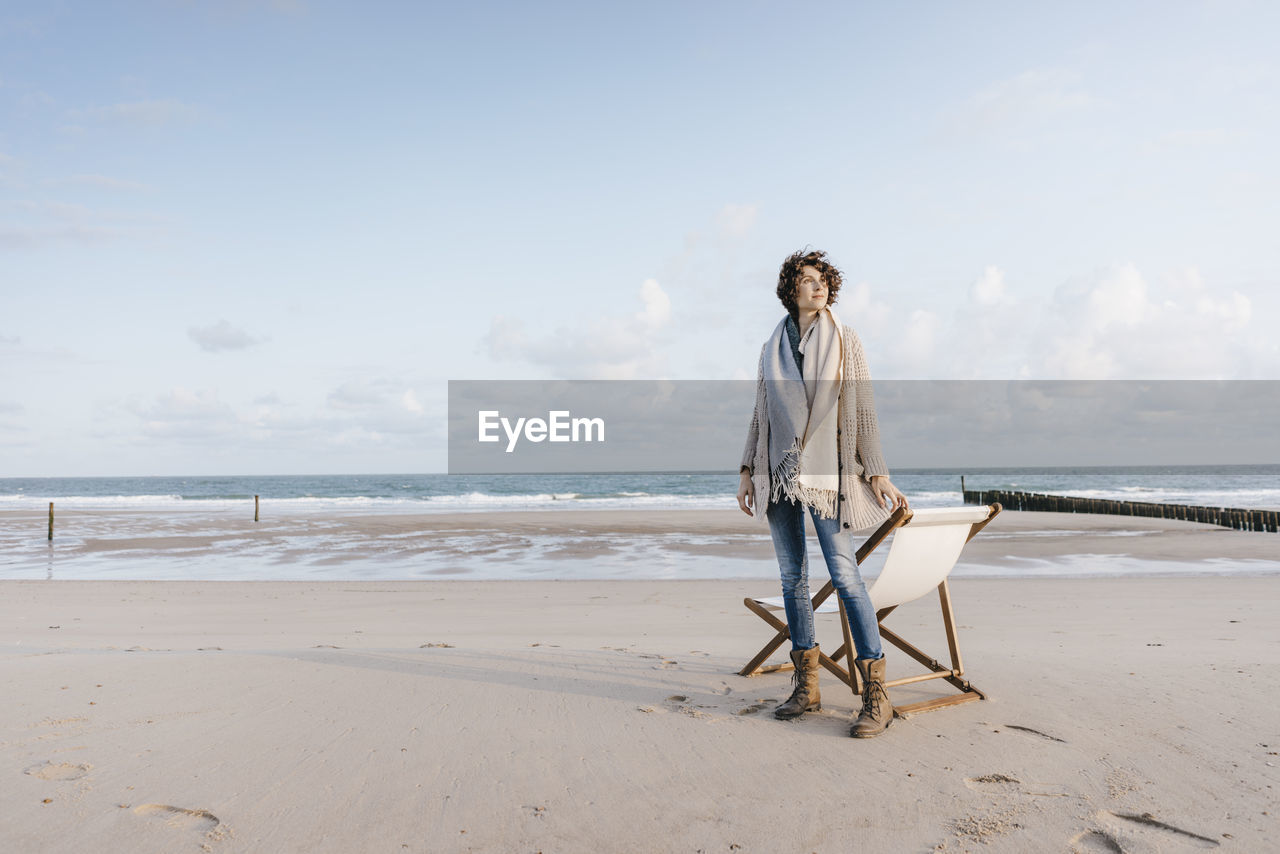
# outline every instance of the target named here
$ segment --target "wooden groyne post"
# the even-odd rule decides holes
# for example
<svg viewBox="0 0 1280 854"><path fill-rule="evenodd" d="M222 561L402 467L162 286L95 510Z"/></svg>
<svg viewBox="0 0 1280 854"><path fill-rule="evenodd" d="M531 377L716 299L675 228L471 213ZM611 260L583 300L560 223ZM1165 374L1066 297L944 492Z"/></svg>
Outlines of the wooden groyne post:
<svg viewBox="0 0 1280 854"><path fill-rule="evenodd" d="M1275 510L1214 507L1197 505L1123 501L1003 490L966 490L962 489L964 504L987 504L998 502L1006 509L1036 511L1121 515L1184 520L1217 525L1238 530L1277 533L1280 529L1280 511Z"/></svg>
<svg viewBox="0 0 1280 854"><path fill-rule="evenodd" d="M48 529L48 541L51 543L53 539L54 525L54 502L50 502L49 506Z"/></svg>
<svg viewBox="0 0 1280 854"><path fill-rule="evenodd" d="M259 521L259 495L254 495L255 506L254 521L257 522Z"/></svg>

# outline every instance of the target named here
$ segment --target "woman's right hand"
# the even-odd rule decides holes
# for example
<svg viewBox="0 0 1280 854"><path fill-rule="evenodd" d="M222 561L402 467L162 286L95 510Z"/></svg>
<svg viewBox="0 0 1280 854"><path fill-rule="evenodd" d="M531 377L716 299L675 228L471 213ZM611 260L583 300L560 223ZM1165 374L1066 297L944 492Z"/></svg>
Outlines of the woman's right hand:
<svg viewBox="0 0 1280 854"><path fill-rule="evenodd" d="M754 486L750 474L746 471L742 471L740 475L740 483L737 495L739 505L743 512L750 516L754 515L752 509L755 505L756 498Z"/></svg>

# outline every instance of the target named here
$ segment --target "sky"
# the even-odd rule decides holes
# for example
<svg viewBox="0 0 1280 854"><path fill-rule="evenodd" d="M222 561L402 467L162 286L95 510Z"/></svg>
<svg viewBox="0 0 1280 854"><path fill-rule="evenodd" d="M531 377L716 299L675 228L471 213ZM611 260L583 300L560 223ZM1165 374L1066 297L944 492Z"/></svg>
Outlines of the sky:
<svg viewBox="0 0 1280 854"><path fill-rule="evenodd" d="M1280 158L1280 4L1231 0L1172 2L498 3L9 0L0 9L0 476L42 476L444 472L448 381L602 379L752 380L761 346L785 311L773 293L781 260L803 246L826 250L846 279L833 310L861 337L873 379L1280 379Z"/></svg>

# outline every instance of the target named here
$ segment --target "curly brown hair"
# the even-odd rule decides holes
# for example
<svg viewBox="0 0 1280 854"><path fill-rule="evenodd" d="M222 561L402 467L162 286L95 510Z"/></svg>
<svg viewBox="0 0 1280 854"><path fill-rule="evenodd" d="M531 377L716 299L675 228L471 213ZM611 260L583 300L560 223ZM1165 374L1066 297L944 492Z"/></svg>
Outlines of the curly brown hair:
<svg viewBox="0 0 1280 854"><path fill-rule="evenodd" d="M801 278L801 271L804 266L812 266L819 271L827 288L827 305L835 304L843 279L840 270L827 259L827 253L819 250L811 250L807 248L794 253L786 258L780 269L776 292L778 297L790 314L794 317L798 311L795 296L797 286Z"/></svg>

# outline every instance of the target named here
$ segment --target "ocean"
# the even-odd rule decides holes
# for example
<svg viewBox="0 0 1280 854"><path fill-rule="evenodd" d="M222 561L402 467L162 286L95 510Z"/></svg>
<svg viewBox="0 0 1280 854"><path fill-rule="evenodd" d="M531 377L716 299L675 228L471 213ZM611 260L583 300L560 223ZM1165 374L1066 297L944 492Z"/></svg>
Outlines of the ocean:
<svg viewBox="0 0 1280 854"><path fill-rule="evenodd" d="M735 508L738 475L719 473L551 474L530 475L411 474L38 478L0 478L0 510L38 508L52 501L66 509L127 509L206 510L242 507L258 495L261 501L298 511L325 510L422 513L510 510ZM943 469L895 469L892 480L918 508L961 504L961 476L968 490L1003 489L1120 500L1195 504L1224 507L1280 509L1280 464L1217 466Z"/></svg>

